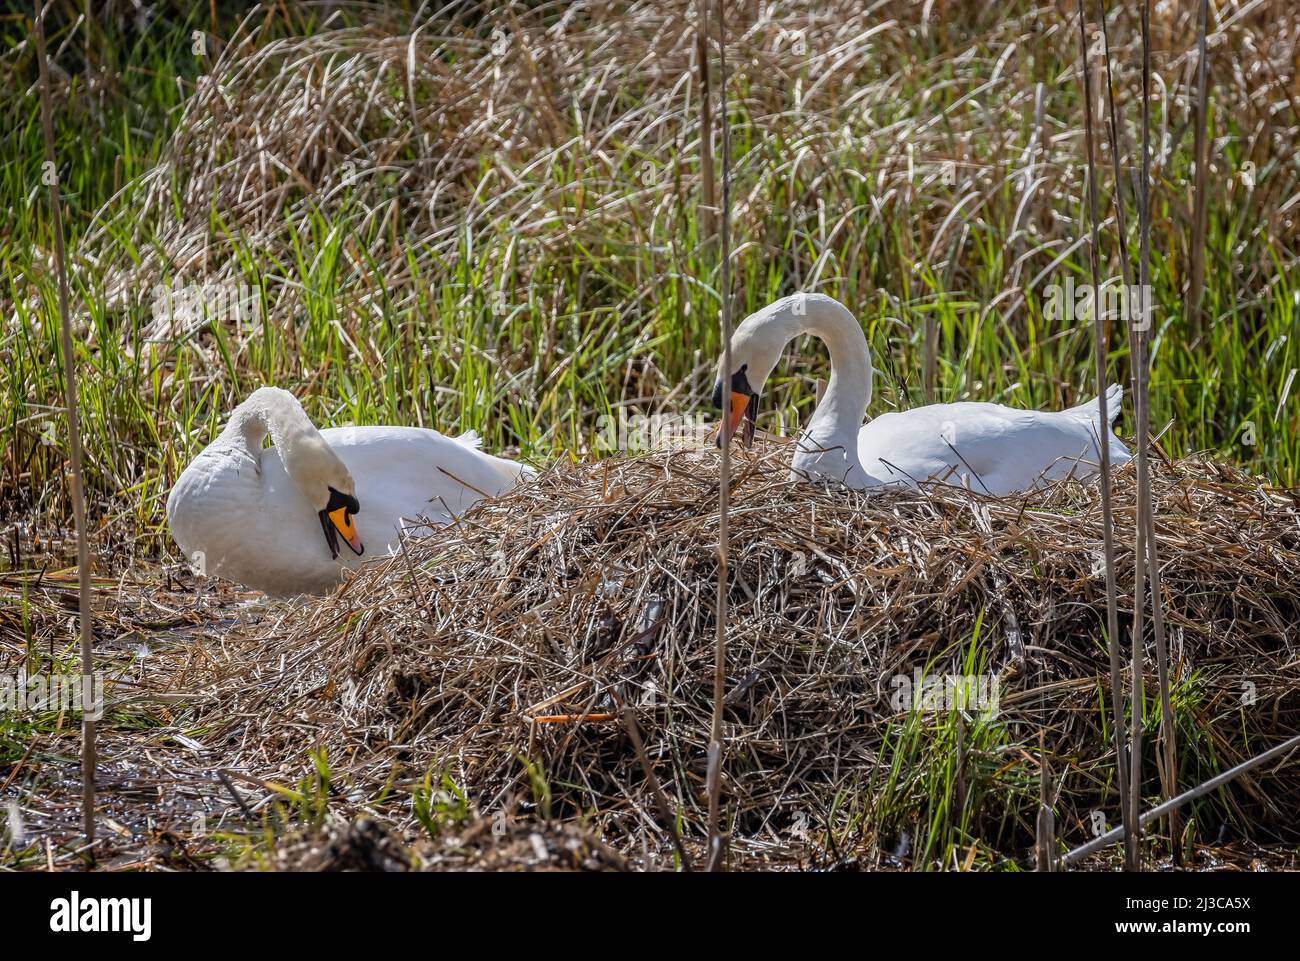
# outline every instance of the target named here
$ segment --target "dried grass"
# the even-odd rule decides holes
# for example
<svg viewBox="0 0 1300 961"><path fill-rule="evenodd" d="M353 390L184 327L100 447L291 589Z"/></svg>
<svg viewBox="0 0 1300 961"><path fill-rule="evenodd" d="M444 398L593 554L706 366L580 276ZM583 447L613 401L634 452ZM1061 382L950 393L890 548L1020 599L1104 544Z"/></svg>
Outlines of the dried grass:
<svg viewBox="0 0 1300 961"><path fill-rule="evenodd" d="M364 320L416 305L425 284L465 285L454 268L460 248L509 235L507 300L550 282L555 262L601 260L621 311L644 314L646 298L679 275L695 252L678 236L666 246L664 231L699 212L701 179L697 25L692 2L618 4L449 5L435 21L414 26L395 10L355 3L370 23L287 38L274 11L254 11L187 102L173 137L124 212L109 204L80 248L87 265L116 264L126 238L139 259L107 283L106 301L119 305L148 294L155 283L247 283L251 256L267 286L267 320L293 327L311 295L292 269L304 232L346 221L350 235L339 263L313 265L336 276L342 324L354 340L364 339ZM1064 253L1076 241L1075 223L1059 214L1079 202L1077 105L1067 78L1051 83L1051 113L1044 118L1032 66L1007 57L1014 49L1042 47L1063 63L1074 61L1072 21L1051 4L1006 9L970 4L927 5L924 20L912 2L790 1L768 9L740 5L729 43L742 87L733 106L733 139L775 145L749 151L736 169L735 231L758 251L793 258L792 273L807 287L839 278L853 289L874 292L886 279L865 252L891 220L913 223L909 246L943 269L948 289L982 290L977 243L983 229L1004 228L1017 245ZM1300 24L1282 3L1239 10L1212 31L1212 44L1234 54L1209 63L1244 129L1268 126L1274 133L1253 146L1263 164L1290 156L1300 127L1277 125L1278 104L1289 95L1276 67ZM1183 100L1196 60L1177 38L1196 34L1197 3L1183 1L1156 10L1156 65ZM1295 183L1278 176L1253 207L1274 212L1266 231L1288 247L1296 229L1283 215ZM938 62L952 79L923 93L937 112L899 115L899 89L913 73L936 74ZM1024 288L1050 260L1015 258L1004 265L1004 312L1023 310ZM1116 83L1137 88L1136 24L1117 11ZM1243 266L1239 289L1259 292L1277 281L1277 264L1265 257ZM1174 162L1186 131L1160 129L1153 162L1157 181ZM932 64L915 64L915 33L949 42ZM155 319L146 338L183 335L174 319ZM1160 244L1183 250L1181 224L1171 217ZM1037 115L1034 158L1022 143L1025 117ZM794 220L809 249L785 241L784 218ZM865 210L853 182L871 182L874 210ZM649 270L625 253L652 251ZM852 245L836 242L851 228L863 238ZM991 50L1003 54L989 80Z"/></svg>
<svg viewBox="0 0 1300 961"><path fill-rule="evenodd" d="M651 761L694 854L703 848L705 755L711 699L717 463L708 451L550 469L537 483L475 511L322 601L268 607L261 621L219 625L139 669L135 694L164 704L140 730L119 722L103 732L104 815L125 826L133 866L144 836L189 868L184 837L199 810L256 833L214 772L231 768L255 817L269 812L273 783L294 782L321 748L332 766L330 819L276 851L282 866L374 866L419 856L447 866L542 862L533 834L559 866L666 865L672 852L617 709L631 703ZM365 358L376 305L418 310L428 287L468 300L487 282L507 294L551 288L555 271L582 269L592 301L640 323L664 286L690 274L690 231L663 230L696 214L699 141L695 21L686 2L620 4L617 18L580 3L550 26L521 6L498 38L470 4L415 32L376 7L372 25L285 39L251 20L191 99L157 168L79 244L80 263L110 273L126 249L140 255L107 290L110 304L163 280L214 282L266 271L269 319L294 343L309 290L292 266L298 232L346 223L349 234L326 287L341 292L335 324ZM1101 511L1095 491L1077 486L1000 502L946 489L876 497L791 486L770 452L738 465L733 511L724 798L737 864L948 864L943 849L892 856L945 817L982 865L1030 851L1039 790L1038 733L1045 730L1062 844L1090 837L1089 811L1117 811L1106 716ZM776 16L735 24L736 140L756 143L738 166L735 217L750 259L780 258L801 288L837 281L867 298L905 274L872 237L906 223L902 246L943 267L945 289L984 290L978 248L991 234L1013 249L983 310L1023 316L1026 293L1076 241L1078 126L1073 85L1005 52L1043 50L1046 63L1073 61L1071 21L1054 10L937 3L922 23L914 3L782 2ZM1193 784L1296 732L1300 715L1296 620L1300 582L1300 496L1212 463L1154 463L1153 483L1184 784ZM1296 153L1298 113L1282 76L1298 21L1287 4L1235 8L1209 30L1213 89L1253 138L1244 148L1263 171ZM1239 211L1284 252L1283 268L1263 254L1240 265L1232 308L1250 312L1294 265L1293 176L1214 180L1214 207ZM1300 772L1282 764L1243 778L1193 810L1202 841L1220 831L1294 840ZM960 672L970 651L1005 691L995 725L912 715L891 706L891 681L920 667ZM2 795L19 797L45 838L76 820L69 734L57 726L7 772ZM130 662L134 634L198 617L181 597L99 582L99 659ZM6 670L66 638L68 581L52 576L31 589L31 610L0 606L0 650ZM1195 2L1156 9L1154 64L1189 115ZM410 800L431 770L465 790L476 815L453 833L429 841ZM1159 249L1183 251L1178 188L1168 182L1188 133L1174 122L1154 139L1157 194L1171 203ZM549 383L549 345L503 354L502 371L530 399ZM1115 488L1121 585L1132 584L1135 496L1129 469ZM478 279L458 275L459 246L482 236L509 236L508 256ZM1132 22L1116 30L1115 85L1131 92L1137 80ZM898 92L911 74L952 79L923 93L938 109L916 111ZM950 34L931 64L916 64L916 33ZM382 819L387 829L339 826L362 811ZM1120 634L1132 623L1133 597L1122 594ZM955 789L938 781L955 758ZM870 210L852 184L870 182Z"/></svg>
<svg viewBox="0 0 1300 961"><path fill-rule="evenodd" d="M422 870L447 871L628 871L632 869L624 857L575 825L514 825L498 828L485 819L475 820L455 832L418 844L415 852L372 819L364 818L352 823L331 826L278 844L269 867L274 870L305 871L368 871L393 872L409 870L418 865Z"/></svg>
<svg viewBox="0 0 1300 961"><path fill-rule="evenodd" d="M704 450L549 470L534 484L472 511L444 536L408 542L406 553L361 574L329 599L293 608L232 644L248 661L220 683L201 720L219 725L208 740L230 766L271 777L299 771L308 749L325 749L335 781L359 807L379 812L411 840L422 834L405 805L378 800L386 787L416 784L430 771L449 776L484 818L503 810L509 822L586 820L614 848L631 857L646 849L670 856L636 755L615 719L622 704L634 705L648 754L694 851L703 844L705 760L710 726L716 529L716 454ZM1115 810L1104 715L1102 522L1095 490L1073 485L1016 499L993 500L951 489L868 495L792 485L771 450L736 465L725 735L729 743L723 791L739 863L861 857L878 866L923 807L926 750L942 750L943 715L923 722L929 741L900 786L887 782L907 715L891 706L891 679L920 668L961 674L973 645L978 666L1000 678L999 737L980 737L971 720L961 760L966 829L989 853L1014 857L1031 847L1038 790L1034 749L1041 728L1060 778L1056 820L1064 842L1085 838L1091 808ZM1300 729L1300 650L1294 625L1300 605L1300 492L1273 489L1223 466L1190 462L1158 465L1153 477L1175 685L1186 763L1212 756L1221 769ZM1300 771L1282 764L1223 791L1203 816L1207 833L1236 816L1260 837L1293 835ZM1134 483L1127 468L1117 474L1116 517L1121 534L1133 531ZM819 843L806 850L788 833L802 815ZM1122 630L1132 618L1131 578L1120 578ZM1131 537L1120 536L1118 564L1132 570ZM1256 705L1242 708L1245 681L1255 685ZM1185 771L1185 784L1215 771Z"/></svg>

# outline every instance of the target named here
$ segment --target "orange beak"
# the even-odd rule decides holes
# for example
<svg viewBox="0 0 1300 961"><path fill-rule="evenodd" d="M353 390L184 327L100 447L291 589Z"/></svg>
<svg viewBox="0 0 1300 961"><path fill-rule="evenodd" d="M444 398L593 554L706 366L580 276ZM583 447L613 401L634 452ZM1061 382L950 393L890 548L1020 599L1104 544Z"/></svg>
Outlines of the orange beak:
<svg viewBox="0 0 1300 961"><path fill-rule="evenodd" d="M354 521L351 512L345 507L341 507L328 513L328 516L334 527L343 538L354 553L359 556L363 554L364 549L356 530Z"/></svg>
<svg viewBox="0 0 1300 961"><path fill-rule="evenodd" d="M745 428L742 434L742 441L747 448L752 446L757 415L758 395L732 390L730 397L730 405L716 439L717 446L721 447L725 442L729 442L744 420Z"/></svg>

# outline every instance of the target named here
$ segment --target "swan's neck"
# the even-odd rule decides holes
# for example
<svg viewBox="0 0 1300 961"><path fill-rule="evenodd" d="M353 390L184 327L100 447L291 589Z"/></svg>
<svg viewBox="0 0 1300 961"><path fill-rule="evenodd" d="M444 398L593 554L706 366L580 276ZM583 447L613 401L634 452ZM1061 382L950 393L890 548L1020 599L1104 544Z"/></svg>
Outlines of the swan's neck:
<svg viewBox="0 0 1300 961"><path fill-rule="evenodd" d="M263 387L251 394L232 414L224 432L232 439L242 441L253 458L258 458L268 433L287 465L292 458L292 451L302 440L321 437L295 397L286 391L277 388Z"/></svg>
<svg viewBox="0 0 1300 961"><path fill-rule="evenodd" d="M351 491L351 482L346 469L317 430L296 398L288 392L277 388L264 387L257 390L234 411L224 432L232 446L242 445L256 462L261 463L263 442L269 434L286 472L313 505L318 508L323 507L329 483L338 484L341 490Z"/></svg>
<svg viewBox="0 0 1300 961"><path fill-rule="evenodd" d="M805 430L810 439L854 441L863 424L872 393L872 369L867 341L859 322L842 305L834 304L838 309L815 309L809 304L806 324L801 332L814 335L826 344L830 357L831 375L824 394Z"/></svg>
<svg viewBox="0 0 1300 961"><path fill-rule="evenodd" d="M835 480L857 489L877 483L862 468L858 453L858 437L872 393L872 367L867 340L860 324L848 309L831 298L805 295L804 310L795 334L809 333L826 343L830 357L831 375L825 393L800 437L792 463L796 473L815 479Z"/></svg>

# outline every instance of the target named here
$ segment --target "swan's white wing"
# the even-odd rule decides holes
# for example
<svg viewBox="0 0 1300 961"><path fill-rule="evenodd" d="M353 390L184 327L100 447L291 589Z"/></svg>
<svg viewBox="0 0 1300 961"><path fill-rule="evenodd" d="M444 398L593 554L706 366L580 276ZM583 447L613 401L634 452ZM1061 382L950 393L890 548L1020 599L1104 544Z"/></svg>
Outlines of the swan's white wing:
<svg viewBox="0 0 1300 961"><path fill-rule="evenodd" d="M999 495L1030 489L1038 483L1071 475L1086 476L1095 470L1097 422L1084 407L1058 412L1025 411L987 403L938 404L879 416L863 427L859 434L859 455L865 470L883 482L942 480L980 492Z"/></svg>
<svg viewBox="0 0 1300 961"><path fill-rule="evenodd" d="M480 452L467 437L451 438L432 430L410 427L347 427L322 430L321 435L351 471L361 509L354 520L368 555L396 550L400 528L411 534L427 534L429 529L420 519L442 526L463 513L479 500L510 490L525 472L521 465Z"/></svg>

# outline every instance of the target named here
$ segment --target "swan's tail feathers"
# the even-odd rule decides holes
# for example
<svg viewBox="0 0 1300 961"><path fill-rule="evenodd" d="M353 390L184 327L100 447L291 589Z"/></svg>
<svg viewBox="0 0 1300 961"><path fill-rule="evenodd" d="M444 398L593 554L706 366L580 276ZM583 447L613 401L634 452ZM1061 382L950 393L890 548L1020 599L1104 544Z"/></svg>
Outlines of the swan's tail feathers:
<svg viewBox="0 0 1300 961"><path fill-rule="evenodd" d="M1113 427L1118 417L1122 407L1124 395L1124 390L1123 385L1117 382L1109 386L1106 393L1107 403L1107 411L1109 423Z"/></svg>
<svg viewBox="0 0 1300 961"><path fill-rule="evenodd" d="M1110 461L1113 468L1121 466L1127 463L1134 458L1131 452L1123 441L1112 433L1109 438L1110 454Z"/></svg>
<svg viewBox="0 0 1300 961"><path fill-rule="evenodd" d="M482 445L482 439L476 430L470 429L452 439L470 449L477 450L481 449Z"/></svg>
<svg viewBox="0 0 1300 961"><path fill-rule="evenodd" d="M520 462L503 458L488 455L493 473L498 480L498 486L495 493L501 495L519 485L533 480L539 473L536 469Z"/></svg>
<svg viewBox="0 0 1300 961"><path fill-rule="evenodd" d="M1113 428L1121 410L1124 396L1124 389L1121 383L1114 383L1109 386L1106 392L1108 425L1103 429L1101 421L1099 398L1095 398L1071 410L1081 416L1091 425L1090 429L1098 435L1104 436L1109 448L1109 459L1112 467L1119 467L1129 462L1132 458L1132 454L1125 443L1114 433Z"/></svg>
<svg viewBox="0 0 1300 961"><path fill-rule="evenodd" d="M1120 383L1114 383L1109 386L1106 392L1107 408L1107 418L1112 427L1116 421L1122 408L1124 389ZM1090 400L1073 408L1068 412L1078 415L1095 424L1100 424L1100 397L1095 397Z"/></svg>

